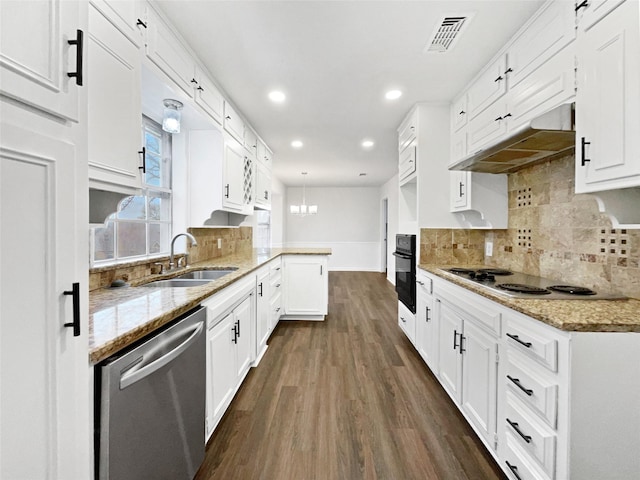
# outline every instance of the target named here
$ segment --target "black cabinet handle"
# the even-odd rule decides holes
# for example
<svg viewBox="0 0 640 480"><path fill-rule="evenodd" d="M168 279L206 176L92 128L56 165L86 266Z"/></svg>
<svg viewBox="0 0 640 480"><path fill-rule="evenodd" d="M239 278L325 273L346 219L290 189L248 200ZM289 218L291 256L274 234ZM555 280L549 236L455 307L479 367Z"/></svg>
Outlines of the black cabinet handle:
<svg viewBox="0 0 640 480"><path fill-rule="evenodd" d="M404 317L400 317L400 320L405 323L406 323L406 319L405 321Z"/></svg>
<svg viewBox="0 0 640 480"><path fill-rule="evenodd" d="M139 25L146 29L147 28L147 24L140 19L138 17L136 24L137 27Z"/></svg>
<svg viewBox="0 0 640 480"><path fill-rule="evenodd" d="M512 114L510 113L508 113L501 118L505 119L512 116Z"/></svg>
<svg viewBox="0 0 640 480"><path fill-rule="evenodd" d="M268 192L266 189L264 192L264 199L267 200L268 200Z"/></svg>
<svg viewBox="0 0 640 480"><path fill-rule="evenodd" d="M76 79L76 85L81 86L83 85L83 31L78 29L76 33L76 40L68 40L68 45L74 45L77 47L76 52L76 71L67 73L68 77Z"/></svg>
<svg viewBox="0 0 640 480"><path fill-rule="evenodd" d="M513 465L512 465L507 461L505 461L506 464L511 471L514 476L515 476L517 480L522 480L522 478L517 474L518 470L517 466Z"/></svg>
<svg viewBox="0 0 640 480"><path fill-rule="evenodd" d="M503 80L504 78L502 76L498 76L494 81L494 82L498 82Z"/></svg>
<svg viewBox="0 0 640 480"><path fill-rule="evenodd" d="M454 339L453 348L455 351L458 347L457 338L457 334L458 336L457 330L454 330Z"/></svg>
<svg viewBox="0 0 640 480"><path fill-rule="evenodd" d="M500 116L498 117L493 121L500 121L504 118Z"/></svg>
<svg viewBox="0 0 640 480"><path fill-rule="evenodd" d="M276 310L276 312L279 312L281 309L279 306Z"/></svg>
<svg viewBox="0 0 640 480"><path fill-rule="evenodd" d="M72 284L72 290L63 292L64 295L71 295L73 300L73 322L64 323L64 327L73 327L73 336L80 336L80 284L76 282Z"/></svg>
<svg viewBox="0 0 640 480"><path fill-rule="evenodd" d="M527 443L531 443L532 436L526 435L519 429L519 424L516 422L511 421L509 418L506 418L507 423L517 432L520 437L524 439Z"/></svg>
<svg viewBox="0 0 640 480"><path fill-rule="evenodd" d="M431 320L430 317L430 308L428 307L426 307L426 322L429 322Z"/></svg>
<svg viewBox="0 0 640 480"><path fill-rule="evenodd" d="M225 118L227 120L231 120L231 118L228 114Z"/></svg>
<svg viewBox="0 0 640 480"><path fill-rule="evenodd" d="M142 148L138 153L142 155L142 166L138 167L141 171L142 169L142 173L146 173L146 147L143 146Z"/></svg>
<svg viewBox="0 0 640 480"><path fill-rule="evenodd" d="M236 329L236 325L234 322L234 325L232 329L234 334L232 341L235 344L237 344L237 341L238 333Z"/></svg>
<svg viewBox="0 0 640 480"><path fill-rule="evenodd" d="M241 336L240 329L240 320L237 320L237 336L239 337Z"/></svg>
<svg viewBox="0 0 640 480"><path fill-rule="evenodd" d="M461 332L460 336L459 353L462 354L467 351L463 347L463 341L467 338L463 336Z"/></svg>
<svg viewBox="0 0 640 480"><path fill-rule="evenodd" d="M199 91L203 92L204 90L202 86L198 86L197 89Z"/></svg>
<svg viewBox="0 0 640 480"><path fill-rule="evenodd" d="M324 274L323 273L323 267L324 266L320 265L320 275Z"/></svg>
<svg viewBox="0 0 640 480"><path fill-rule="evenodd" d="M193 77L190 81L190 83L196 84L197 86L198 82L195 78L194 79Z"/></svg>
<svg viewBox="0 0 640 480"><path fill-rule="evenodd" d="M518 378L514 378L507 374L507 378L513 383L526 394L529 396L533 396L533 391L532 389L528 389L523 386Z"/></svg>
<svg viewBox="0 0 640 480"><path fill-rule="evenodd" d="M504 73L506 76L508 73L512 73L513 72L512 68L508 68Z"/></svg>
<svg viewBox="0 0 640 480"><path fill-rule="evenodd" d="M585 149L586 145L590 145L590 142L587 142L585 137L581 137L581 165L585 167L586 162L590 162L591 159L587 158L586 157Z"/></svg>
<svg viewBox="0 0 640 480"><path fill-rule="evenodd" d="M259 285L260 291L259 290L259 294L262 298L263 294L263 285L262 281Z"/></svg>
<svg viewBox="0 0 640 480"><path fill-rule="evenodd" d="M463 197L464 196L463 189L464 185L463 182L459 182L459 197Z"/></svg>
<svg viewBox="0 0 640 480"><path fill-rule="evenodd" d="M576 12L582 8L585 8L589 6L589 4L587 0L584 0L574 8Z"/></svg>
<svg viewBox="0 0 640 480"><path fill-rule="evenodd" d="M459 113L459 115L463 115L467 113L463 110L462 109Z"/></svg>
<svg viewBox="0 0 640 480"><path fill-rule="evenodd" d="M507 333L506 335L510 338L514 340L527 348L529 348L533 345L532 344L531 342L525 342L521 340L520 339L518 335L512 334Z"/></svg>
<svg viewBox="0 0 640 480"><path fill-rule="evenodd" d="M278 288L282 285L279 283L277 285L276 283L276 288Z"/></svg>
<svg viewBox="0 0 640 480"><path fill-rule="evenodd" d="M229 184L226 184L225 187L225 198L229 198Z"/></svg>

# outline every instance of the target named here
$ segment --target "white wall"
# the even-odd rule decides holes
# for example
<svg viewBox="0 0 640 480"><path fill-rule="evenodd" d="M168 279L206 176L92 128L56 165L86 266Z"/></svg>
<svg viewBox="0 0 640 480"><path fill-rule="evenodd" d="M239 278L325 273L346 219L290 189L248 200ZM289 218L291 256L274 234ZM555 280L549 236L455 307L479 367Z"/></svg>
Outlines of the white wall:
<svg viewBox="0 0 640 480"><path fill-rule="evenodd" d="M348 271L380 271L381 246L381 206L380 191L379 187L307 187L306 192L307 204L318 204L318 215L300 217L288 213L288 205L302 203L302 187L288 187L286 193L285 247L327 247L332 249L332 254L329 258L329 269Z"/></svg>
<svg viewBox="0 0 640 480"><path fill-rule="evenodd" d="M398 175L396 175L392 178L380 188L380 203L382 206L382 201L386 198L388 202L388 216L387 247L387 279L395 286L395 257L391 254L395 249L395 237L399 230L399 184Z"/></svg>

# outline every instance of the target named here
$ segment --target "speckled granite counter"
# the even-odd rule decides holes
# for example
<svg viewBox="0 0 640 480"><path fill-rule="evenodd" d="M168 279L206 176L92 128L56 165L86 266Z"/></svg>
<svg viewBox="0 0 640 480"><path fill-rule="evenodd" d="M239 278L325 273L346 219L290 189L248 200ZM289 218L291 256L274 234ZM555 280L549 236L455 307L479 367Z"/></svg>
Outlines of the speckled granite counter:
<svg viewBox="0 0 640 480"><path fill-rule="evenodd" d="M458 285L512 309L559 329L566 331L593 332L640 332L640 300L633 299L613 300L585 300L579 299L571 300L517 299L496 294L476 286L445 270L446 266L428 265L420 264L419 268ZM477 267L464 265L471 269ZM484 265L476 268L486 268Z"/></svg>
<svg viewBox="0 0 640 480"><path fill-rule="evenodd" d="M200 304L206 298L224 288L280 255L331 255L331 249L282 248L284 249L272 249L267 253L259 253L255 250L246 254L237 254L197 263L179 271L163 275L154 275L152 280L166 279L193 270L206 268L211 269L220 269L224 267L239 267L236 271L202 286L173 288L129 287L99 289L90 293L89 340L90 362L94 365Z"/></svg>

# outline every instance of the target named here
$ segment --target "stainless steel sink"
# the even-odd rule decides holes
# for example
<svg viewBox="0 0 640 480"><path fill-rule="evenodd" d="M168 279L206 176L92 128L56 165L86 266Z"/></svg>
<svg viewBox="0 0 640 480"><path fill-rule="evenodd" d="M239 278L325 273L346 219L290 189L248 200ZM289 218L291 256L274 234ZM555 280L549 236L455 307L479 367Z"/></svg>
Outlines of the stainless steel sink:
<svg viewBox="0 0 640 480"><path fill-rule="evenodd" d="M212 281L211 279L185 279L175 278L173 279L161 280L155 281L142 285L142 287L160 287L164 288L183 287L192 287L204 285Z"/></svg>
<svg viewBox="0 0 640 480"><path fill-rule="evenodd" d="M223 269L217 270L197 270L180 275L174 278L179 279L190 279L195 280L199 279L214 280L222 277L237 270L237 266L232 268Z"/></svg>

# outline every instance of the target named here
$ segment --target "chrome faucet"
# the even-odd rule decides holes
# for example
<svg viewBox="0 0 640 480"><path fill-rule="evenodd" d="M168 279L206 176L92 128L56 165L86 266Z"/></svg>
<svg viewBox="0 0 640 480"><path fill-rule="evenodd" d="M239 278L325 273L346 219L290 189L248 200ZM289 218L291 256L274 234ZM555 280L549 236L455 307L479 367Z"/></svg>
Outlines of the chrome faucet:
<svg viewBox="0 0 640 480"><path fill-rule="evenodd" d="M174 236L171 242L169 265L169 269L173 269L175 265L174 260L174 244L177 238L181 236L186 236L191 242L191 246L197 246L197 242L194 236L189 233L181 233ZM187 262L185 259L185 267L187 266Z"/></svg>

